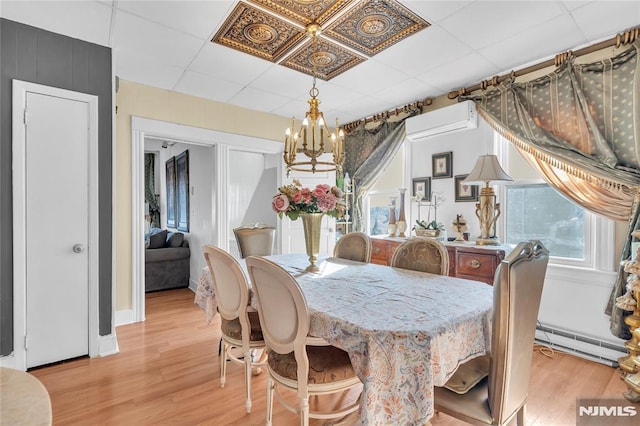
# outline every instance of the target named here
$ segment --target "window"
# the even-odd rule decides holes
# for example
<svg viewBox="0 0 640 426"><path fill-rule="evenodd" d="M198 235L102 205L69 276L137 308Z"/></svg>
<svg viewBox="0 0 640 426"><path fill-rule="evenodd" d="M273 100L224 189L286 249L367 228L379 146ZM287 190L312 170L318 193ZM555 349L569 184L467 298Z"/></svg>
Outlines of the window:
<svg viewBox="0 0 640 426"><path fill-rule="evenodd" d="M589 257L585 243L589 241L590 235L590 214L581 207L564 197L549 185L542 183L522 184L510 185L506 187L506 242L510 244L516 244L521 241L536 239L541 241L550 252L550 256L581 261L586 261Z"/></svg>

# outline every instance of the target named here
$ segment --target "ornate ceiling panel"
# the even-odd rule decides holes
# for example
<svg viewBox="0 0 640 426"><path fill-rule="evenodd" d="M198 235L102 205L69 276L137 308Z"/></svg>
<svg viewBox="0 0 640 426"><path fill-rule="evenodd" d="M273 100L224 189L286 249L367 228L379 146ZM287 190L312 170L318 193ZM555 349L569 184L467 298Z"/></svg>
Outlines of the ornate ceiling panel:
<svg viewBox="0 0 640 426"><path fill-rule="evenodd" d="M366 58L356 54L332 42L319 38L313 47L310 40L282 61L281 64L293 69L313 76L315 67L315 75L316 77L327 81L358 64L365 61Z"/></svg>
<svg viewBox="0 0 640 426"><path fill-rule="evenodd" d="M251 2L264 7L276 14L290 19L304 26L314 22L322 26L335 15L343 10L348 5L354 0L260 0L248 0Z"/></svg>
<svg viewBox="0 0 640 426"><path fill-rule="evenodd" d="M326 30L325 34L369 56L373 56L397 42L426 27L430 24L393 0L367 0L359 3L339 18Z"/></svg>
<svg viewBox="0 0 640 426"><path fill-rule="evenodd" d="M428 23L394 0L249 0L253 5L240 1L211 41L268 60L313 76L315 64L317 77L327 81L367 59L355 51L370 57L429 25ZM315 49L305 35L307 26L314 24L327 27L317 39Z"/></svg>

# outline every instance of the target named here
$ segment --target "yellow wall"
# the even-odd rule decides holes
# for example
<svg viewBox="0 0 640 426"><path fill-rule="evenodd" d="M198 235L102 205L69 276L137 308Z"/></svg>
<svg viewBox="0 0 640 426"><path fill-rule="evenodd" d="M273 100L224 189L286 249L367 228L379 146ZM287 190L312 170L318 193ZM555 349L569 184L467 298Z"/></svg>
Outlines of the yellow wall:
<svg viewBox="0 0 640 426"><path fill-rule="evenodd" d="M115 182L115 280L116 311L131 309L132 264L131 205L132 194L131 157L131 117L135 116L237 134L278 141L283 139L283 130L290 124L290 120L280 116L246 109L222 103L131 82L120 80L119 88L116 98L117 113L116 117Z"/></svg>

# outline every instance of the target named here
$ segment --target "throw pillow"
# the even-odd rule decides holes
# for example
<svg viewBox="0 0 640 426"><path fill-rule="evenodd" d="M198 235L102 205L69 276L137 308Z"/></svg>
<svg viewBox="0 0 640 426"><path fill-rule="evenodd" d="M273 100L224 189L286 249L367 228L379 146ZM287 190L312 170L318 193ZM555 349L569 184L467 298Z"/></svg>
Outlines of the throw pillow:
<svg viewBox="0 0 640 426"><path fill-rule="evenodd" d="M161 248L165 247L166 243L167 230L163 230L159 232L151 235L150 234L148 248L153 249Z"/></svg>
<svg viewBox="0 0 640 426"><path fill-rule="evenodd" d="M455 373L447 382L444 387L458 394L463 394L467 392L488 375L490 359L490 355L486 353L486 355L475 358L459 366Z"/></svg>
<svg viewBox="0 0 640 426"><path fill-rule="evenodd" d="M167 247L181 247L184 240L184 234L179 232L176 233L170 232L167 235L167 239L166 243Z"/></svg>

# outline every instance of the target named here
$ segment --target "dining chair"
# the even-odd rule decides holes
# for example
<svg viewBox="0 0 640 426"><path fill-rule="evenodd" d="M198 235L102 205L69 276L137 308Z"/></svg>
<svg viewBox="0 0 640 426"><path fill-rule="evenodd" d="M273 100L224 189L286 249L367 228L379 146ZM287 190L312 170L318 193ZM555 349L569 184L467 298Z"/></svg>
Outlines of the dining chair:
<svg viewBox="0 0 640 426"><path fill-rule="evenodd" d="M233 229L241 258L245 258L252 255L259 255L261 256L272 255L274 250L275 236L276 229L273 227L260 224L254 224L250 225L246 225Z"/></svg>
<svg viewBox="0 0 640 426"><path fill-rule="evenodd" d="M211 275L218 306L218 311L221 316L221 341L222 349L220 359L220 385L224 388L226 381L226 368L227 358L234 363L243 364L245 369L246 412L250 414L252 405L251 396L251 387L252 367L259 367L267 365L264 361L253 361L253 356L256 349L265 349L265 343L261 329L258 314L250 305L250 298L249 285L241 266L235 258L225 251L207 244L203 249L205 258ZM238 348L242 348L242 356L238 356L233 351Z"/></svg>
<svg viewBox="0 0 640 426"><path fill-rule="evenodd" d="M359 409L359 400L331 412L310 411L309 397L345 391L361 383L352 366L347 352L331 345L323 339L309 336L310 320L307 303L303 293L294 277L278 265L264 258L258 257L250 257L246 260L258 306L259 316L268 351L267 375L267 426L272 424L274 394L285 408L300 415L301 425L307 426L310 418L319 419L341 418ZM297 406L287 401L279 389L280 386L287 390L296 392L299 402Z"/></svg>
<svg viewBox="0 0 640 426"><path fill-rule="evenodd" d="M479 374L474 377L460 377L457 371L445 387L435 387L435 409L472 424L506 425L516 416L518 426L524 424L534 338L539 307L549 255L548 251L539 241L521 242L501 263L496 273L493 290L493 315L491 348L486 376L478 381ZM469 388L458 388L449 386L450 382L459 383L477 384Z"/></svg>
<svg viewBox="0 0 640 426"><path fill-rule="evenodd" d="M333 256L337 258L341 258L365 263L369 263L371 259L371 246L372 246L370 237L366 234L362 232L352 232L344 235L335 244Z"/></svg>
<svg viewBox="0 0 640 426"><path fill-rule="evenodd" d="M449 271L449 259L446 247L439 241L431 238L423 237L412 237L400 244L392 256L391 265L393 267L443 275L447 275Z"/></svg>

